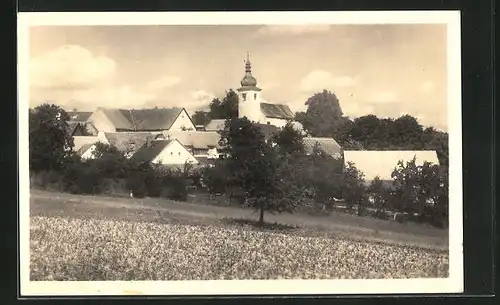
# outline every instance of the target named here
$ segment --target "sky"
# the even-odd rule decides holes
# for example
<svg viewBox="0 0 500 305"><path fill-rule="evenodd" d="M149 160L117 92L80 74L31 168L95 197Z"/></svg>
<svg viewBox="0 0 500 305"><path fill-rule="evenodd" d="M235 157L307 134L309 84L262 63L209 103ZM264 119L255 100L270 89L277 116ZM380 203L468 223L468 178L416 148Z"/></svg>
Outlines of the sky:
<svg viewBox="0 0 500 305"><path fill-rule="evenodd" d="M447 131L447 55L446 24L388 24L384 25L197 25L73 26L39 26L30 28L29 40L30 108L48 101L60 105L69 110L91 111L98 107L128 108L171 107L184 107L190 111L206 108L214 97L223 97L227 89L237 89L244 74L244 61L249 51L253 74L256 78L264 99L272 103L286 103L294 111L306 110L304 103L314 93L327 89L337 94L344 114L352 118L372 114L382 117L397 117L403 114L414 115L424 125Z"/></svg>

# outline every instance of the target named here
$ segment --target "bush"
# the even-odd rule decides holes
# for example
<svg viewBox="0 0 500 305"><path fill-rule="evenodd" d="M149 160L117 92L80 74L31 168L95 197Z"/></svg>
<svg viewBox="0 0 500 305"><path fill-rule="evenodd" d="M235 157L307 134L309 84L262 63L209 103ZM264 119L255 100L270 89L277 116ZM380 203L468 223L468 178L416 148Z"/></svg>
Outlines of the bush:
<svg viewBox="0 0 500 305"><path fill-rule="evenodd" d="M76 162L69 165L65 171L64 175L64 179L65 189L72 193L83 194L95 194L100 193L103 180L96 165L96 163L91 160L90 161L80 162Z"/></svg>
<svg viewBox="0 0 500 305"><path fill-rule="evenodd" d="M163 187L161 191L161 196L172 200L183 201L187 201L188 194L187 189L187 181L184 177L180 176L165 176L163 180Z"/></svg>
<svg viewBox="0 0 500 305"><path fill-rule="evenodd" d="M126 185L127 189L131 191L134 197L139 198L144 198L147 194L147 189L146 184L144 178L139 175L135 175L133 174L127 177L126 181Z"/></svg>
<svg viewBox="0 0 500 305"><path fill-rule="evenodd" d="M43 171L39 172L30 172L30 185L35 188L45 190L53 191L57 191L61 192L65 190L63 180L64 180L62 174L56 171Z"/></svg>

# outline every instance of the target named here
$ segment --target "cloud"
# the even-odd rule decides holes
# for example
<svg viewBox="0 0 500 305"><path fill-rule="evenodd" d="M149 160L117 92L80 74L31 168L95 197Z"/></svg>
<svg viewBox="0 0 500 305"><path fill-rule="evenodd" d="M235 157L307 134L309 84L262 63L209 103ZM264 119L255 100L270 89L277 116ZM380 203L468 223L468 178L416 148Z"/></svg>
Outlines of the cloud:
<svg viewBox="0 0 500 305"><path fill-rule="evenodd" d="M30 64L30 83L32 87L41 88L68 89L81 89L93 87L105 81L112 79L116 70L116 62L111 58L104 56L97 56L87 49L77 45L66 45L49 52L41 56L31 59Z"/></svg>
<svg viewBox="0 0 500 305"><path fill-rule="evenodd" d="M303 92L312 92L325 89L333 90L339 87L348 87L356 85L354 79L348 76L344 76L334 77L330 72L321 70L314 70L307 75L301 80L300 85L300 90Z"/></svg>
<svg viewBox="0 0 500 305"><path fill-rule="evenodd" d="M380 104L387 103L391 103L395 102L398 97L397 93L393 91L379 91L373 93L367 97L367 100L374 103Z"/></svg>
<svg viewBox="0 0 500 305"><path fill-rule="evenodd" d="M435 88L435 84L433 82L429 81L424 81L426 82L421 83L420 88L421 92L428 94L433 92Z"/></svg>
<svg viewBox="0 0 500 305"><path fill-rule="evenodd" d="M97 107L122 108L138 108L142 107L149 101L156 98L156 94L141 91L134 87L126 85L115 87L96 87L88 89L66 90L61 90L45 89L32 91L31 106L35 106L48 100L60 105L65 108L70 109L76 108L82 110L94 111Z"/></svg>
<svg viewBox="0 0 500 305"><path fill-rule="evenodd" d="M267 25L263 26L257 30L256 35L268 35L272 36L277 35L298 35L314 33L322 33L326 32L330 30L330 26L323 24L316 25Z"/></svg>
<svg viewBox="0 0 500 305"><path fill-rule="evenodd" d="M180 83L181 79L180 77L176 76L165 76L158 79L154 80L147 84L147 87L152 90L161 90L167 88L172 87Z"/></svg>
<svg viewBox="0 0 500 305"><path fill-rule="evenodd" d="M202 89L198 89L198 90L191 91L190 94L191 100L186 104L186 108L190 109L188 110L193 110L208 109L208 106L212 100L213 100L216 95L212 93Z"/></svg>

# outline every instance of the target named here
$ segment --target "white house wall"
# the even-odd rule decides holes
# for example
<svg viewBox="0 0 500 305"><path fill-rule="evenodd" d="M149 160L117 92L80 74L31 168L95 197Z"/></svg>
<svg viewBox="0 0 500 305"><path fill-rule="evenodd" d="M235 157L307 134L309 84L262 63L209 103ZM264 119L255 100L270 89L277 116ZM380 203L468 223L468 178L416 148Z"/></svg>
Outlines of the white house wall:
<svg viewBox="0 0 500 305"><path fill-rule="evenodd" d="M287 121L286 119L270 118L265 118L265 122L261 122L264 124L268 124L273 125L279 128L280 128L284 127L287 123Z"/></svg>
<svg viewBox="0 0 500 305"><path fill-rule="evenodd" d="M74 151L78 151L83 145L88 144L92 144L98 142L99 142L99 138L96 136L74 136L73 139L74 145L73 149Z"/></svg>
<svg viewBox="0 0 500 305"><path fill-rule="evenodd" d="M94 144L93 146L92 146L86 151L81 155L81 158L85 160L92 159L94 158L93 153L94 152L96 147L95 146Z"/></svg>
<svg viewBox="0 0 500 305"><path fill-rule="evenodd" d="M97 109L89 118L88 121L92 123L99 133L100 132L116 132L116 129L113 123L112 123L101 109Z"/></svg>
<svg viewBox="0 0 500 305"><path fill-rule="evenodd" d="M189 116L185 110L183 110L179 115L176 120L172 125L169 130L176 131L182 131L183 127L187 129L196 130L196 128L192 121L190 120Z"/></svg>
<svg viewBox="0 0 500 305"><path fill-rule="evenodd" d="M193 164L198 164L198 162L191 153L184 148L178 141L174 141L164 148L156 158L152 160L152 163L158 164L169 165L179 165L184 164L187 162Z"/></svg>

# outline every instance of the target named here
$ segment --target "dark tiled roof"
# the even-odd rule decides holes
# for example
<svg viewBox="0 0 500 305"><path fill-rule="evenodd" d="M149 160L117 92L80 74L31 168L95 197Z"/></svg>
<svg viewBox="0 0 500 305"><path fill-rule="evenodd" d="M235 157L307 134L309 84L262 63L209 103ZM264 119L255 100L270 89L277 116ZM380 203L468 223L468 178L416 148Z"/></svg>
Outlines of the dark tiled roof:
<svg viewBox="0 0 500 305"><path fill-rule="evenodd" d="M170 109L151 109L133 110L131 111L132 119L135 124L135 128L138 130L164 130L169 129L176 119L180 114L183 108L172 108Z"/></svg>
<svg viewBox="0 0 500 305"><path fill-rule="evenodd" d="M69 118L70 121L79 122L85 122L92 114L92 112L70 111L72 112L67 112L69 116L70 120Z"/></svg>
<svg viewBox="0 0 500 305"><path fill-rule="evenodd" d="M216 131L223 130L225 126L225 120L223 119L216 119L212 120L205 126L205 130L208 131Z"/></svg>
<svg viewBox="0 0 500 305"><path fill-rule="evenodd" d="M176 139L183 145L187 147L191 147L197 149L206 149L215 147L217 148L221 148L221 145L219 144L221 137L218 132L212 131L167 131L163 133L167 140L169 135L171 139Z"/></svg>
<svg viewBox="0 0 500 305"><path fill-rule="evenodd" d="M130 110L124 109L103 109L102 110L113 124L117 130L140 131L165 130L169 129L184 108L167 108Z"/></svg>
<svg viewBox="0 0 500 305"><path fill-rule="evenodd" d="M153 140L155 141L151 141L151 145L149 147L146 145L141 146L137 151L131 158L132 161L145 162L150 162L162 152L173 140Z"/></svg>
<svg viewBox="0 0 500 305"><path fill-rule="evenodd" d="M295 116L288 106L283 104L279 104L261 103L260 105L261 111L264 115L265 116L269 118L288 119L294 119Z"/></svg>
<svg viewBox="0 0 500 305"><path fill-rule="evenodd" d="M332 156L338 156L342 153L342 149L340 145L332 138L312 137L304 137L303 140L304 146L307 153L312 153L314 148L316 144L318 144L320 149L325 153Z"/></svg>
<svg viewBox="0 0 500 305"><path fill-rule="evenodd" d="M152 134L148 132L117 132L113 133L104 133L105 138L106 138L110 145L115 146L119 151L124 152L133 152L138 150L141 146L147 142L148 136L152 136Z"/></svg>
<svg viewBox="0 0 500 305"><path fill-rule="evenodd" d="M79 125L79 123L77 122L68 122L67 125L67 133L71 136L73 135L76 129Z"/></svg>

